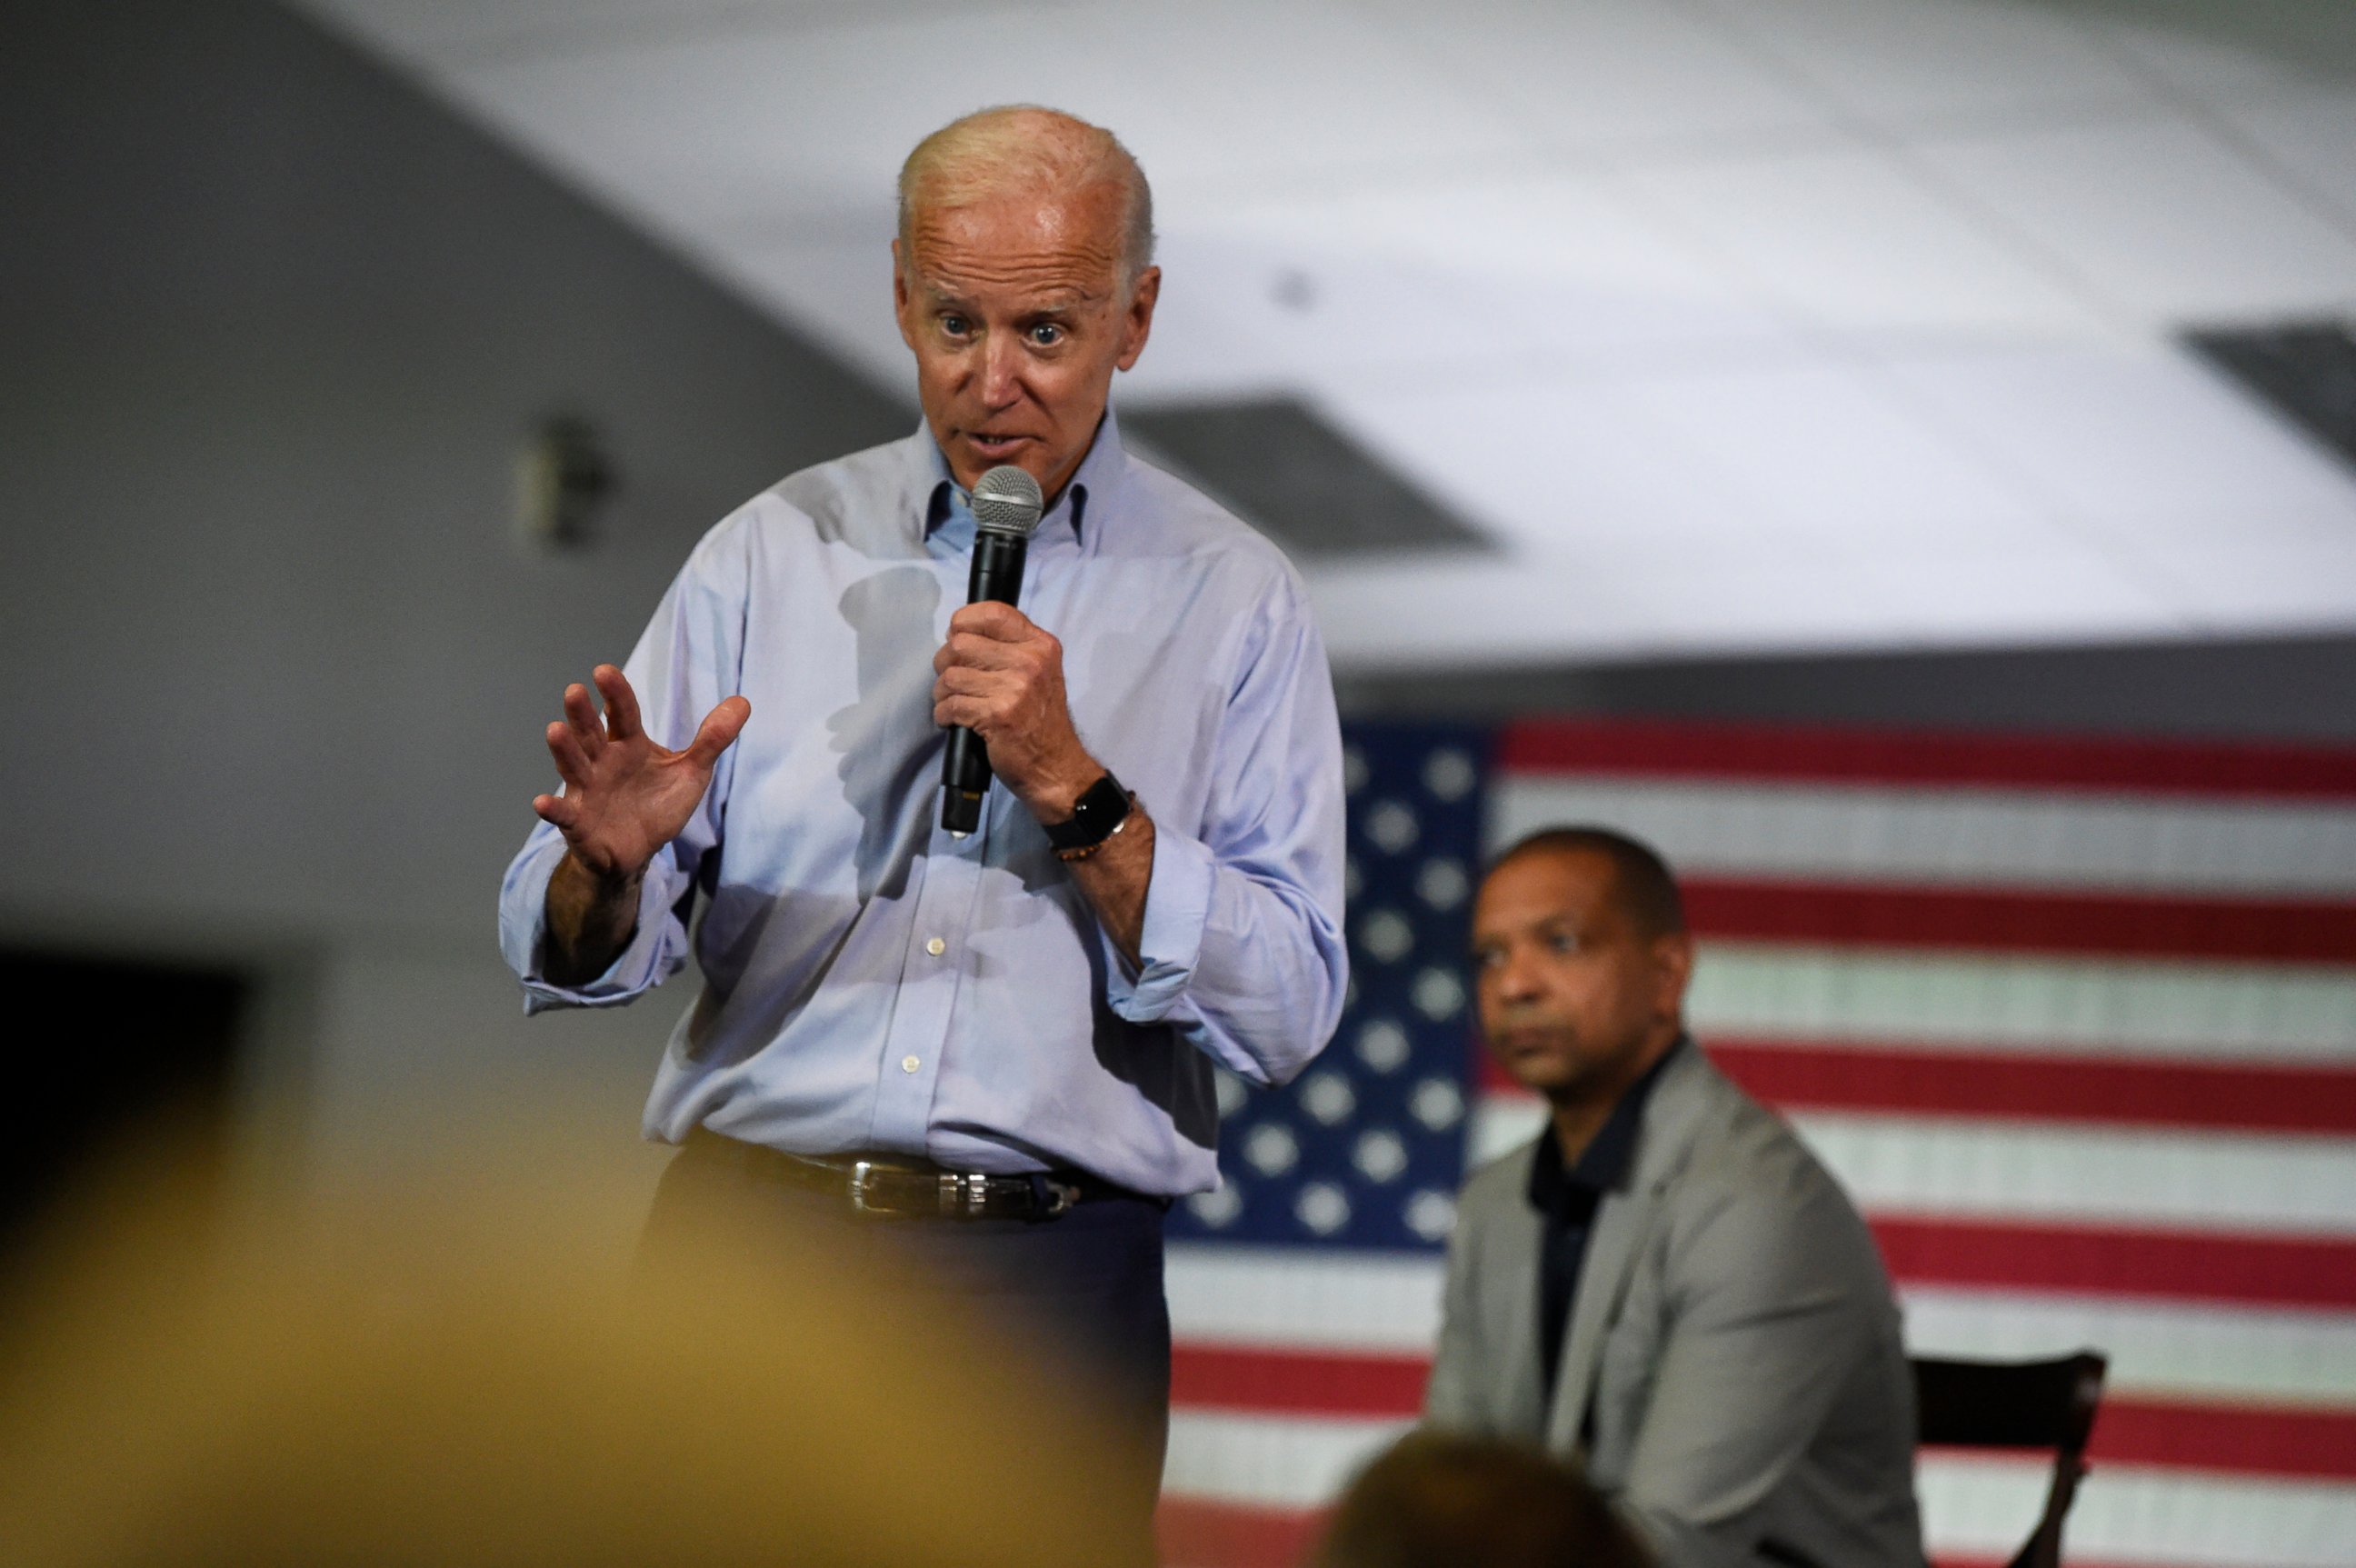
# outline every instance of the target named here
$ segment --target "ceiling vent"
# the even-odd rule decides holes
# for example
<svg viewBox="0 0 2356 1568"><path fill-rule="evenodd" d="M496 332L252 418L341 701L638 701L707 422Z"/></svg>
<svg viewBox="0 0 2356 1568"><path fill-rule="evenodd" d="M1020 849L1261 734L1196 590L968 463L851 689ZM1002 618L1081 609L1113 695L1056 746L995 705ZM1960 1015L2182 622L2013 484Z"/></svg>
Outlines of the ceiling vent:
<svg viewBox="0 0 2356 1568"><path fill-rule="evenodd" d="M1494 553L1494 543L1295 398L1265 398L1200 405L1162 405L1121 413L1124 434L1134 435L1149 457L1166 466L1266 533L1298 561L1319 562L1344 558Z"/></svg>
<svg viewBox="0 0 2356 1568"><path fill-rule="evenodd" d="M2273 411L2329 447L2344 462L2356 467L2356 335L2347 321L2319 320L2254 328L2198 329L2187 332L2184 338L2194 350L2265 403Z"/></svg>

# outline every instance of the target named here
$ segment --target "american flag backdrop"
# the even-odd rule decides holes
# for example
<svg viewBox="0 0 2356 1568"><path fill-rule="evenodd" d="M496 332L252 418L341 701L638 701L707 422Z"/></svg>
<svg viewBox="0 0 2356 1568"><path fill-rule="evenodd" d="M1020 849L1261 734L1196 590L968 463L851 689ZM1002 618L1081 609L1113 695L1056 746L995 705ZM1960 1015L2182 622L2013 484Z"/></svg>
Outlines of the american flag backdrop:
<svg viewBox="0 0 2356 1568"><path fill-rule="evenodd" d="M1412 1420L1433 1345L1450 1197L1467 1166L1535 1133L1540 1111L1480 1063L1462 966L1471 886L1483 854L1550 822L1601 822L1654 842L1679 872L1702 952L1687 1008L1696 1036L1721 1068L1790 1119L1868 1213L1903 1299L1910 1350L1999 1359L2103 1348L2112 1373L2066 1547L2080 1568L2356 1565L2356 751L1535 721L1500 728L1359 725L1348 734L1353 996L1335 1042L1299 1082L1276 1093L1224 1084L1226 1189L1174 1214L1170 1283L1178 1341L1163 1540L1173 1568L1260 1568L1296 1563L1349 1470ZM2049 1470L2037 1456L1926 1452L1918 1477L1933 1558L1946 1565L2003 1563L2031 1527Z"/></svg>

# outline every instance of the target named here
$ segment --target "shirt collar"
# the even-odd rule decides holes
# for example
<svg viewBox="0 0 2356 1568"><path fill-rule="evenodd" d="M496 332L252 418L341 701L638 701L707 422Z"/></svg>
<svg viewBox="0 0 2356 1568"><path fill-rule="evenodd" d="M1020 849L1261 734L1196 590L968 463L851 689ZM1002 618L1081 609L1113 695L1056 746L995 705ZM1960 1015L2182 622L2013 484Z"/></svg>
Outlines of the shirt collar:
<svg viewBox="0 0 2356 1568"><path fill-rule="evenodd" d="M1636 1151L1644 1107L1652 1090L1670 1062L1689 1047L1687 1037L1682 1036L1625 1091L1575 1164L1566 1167L1559 1142L1549 1129L1537 1144L1528 1182L1528 1201L1544 1213L1560 1213L1572 1205L1589 1211L1602 1194L1617 1187L1626 1175Z"/></svg>
<svg viewBox="0 0 2356 1568"><path fill-rule="evenodd" d="M1066 530L1076 543L1093 542L1086 528L1092 502L1100 529L1106 514L1105 508L1125 470L1126 456L1115 413L1108 404L1087 455L1055 506L1044 514L1033 538ZM956 484L945 455L932 438L928 427L921 424L914 440L918 496L922 499L922 526L926 538L939 529L960 502L969 507L969 494Z"/></svg>

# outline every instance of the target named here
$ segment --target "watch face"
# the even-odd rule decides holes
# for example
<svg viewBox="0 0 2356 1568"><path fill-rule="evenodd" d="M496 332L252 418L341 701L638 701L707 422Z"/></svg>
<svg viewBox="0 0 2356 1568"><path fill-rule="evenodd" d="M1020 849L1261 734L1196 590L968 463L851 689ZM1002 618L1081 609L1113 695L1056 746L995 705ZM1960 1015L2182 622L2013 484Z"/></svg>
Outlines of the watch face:
<svg viewBox="0 0 2356 1568"><path fill-rule="evenodd" d="M1127 816L1130 805L1127 792L1108 771L1085 792L1075 804L1073 818L1067 822L1050 826L1047 830L1051 843L1058 849L1077 848L1099 843Z"/></svg>
<svg viewBox="0 0 2356 1568"><path fill-rule="evenodd" d="M1076 813L1092 828L1109 824L1126 807L1126 798L1108 773L1087 790L1076 804Z"/></svg>

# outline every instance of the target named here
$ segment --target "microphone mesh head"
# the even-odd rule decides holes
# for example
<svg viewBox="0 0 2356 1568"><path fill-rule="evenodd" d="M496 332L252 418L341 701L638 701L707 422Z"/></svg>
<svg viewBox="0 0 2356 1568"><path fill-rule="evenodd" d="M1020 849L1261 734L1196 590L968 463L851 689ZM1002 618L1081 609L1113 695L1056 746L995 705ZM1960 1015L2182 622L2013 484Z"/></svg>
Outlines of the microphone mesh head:
<svg viewBox="0 0 2356 1568"><path fill-rule="evenodd" d="M1025 537L1036 528L1044 510L1044 498L1037 481L1021 467L1003 464L986 471L972 489L971 507L978 529Z"/></svg>

